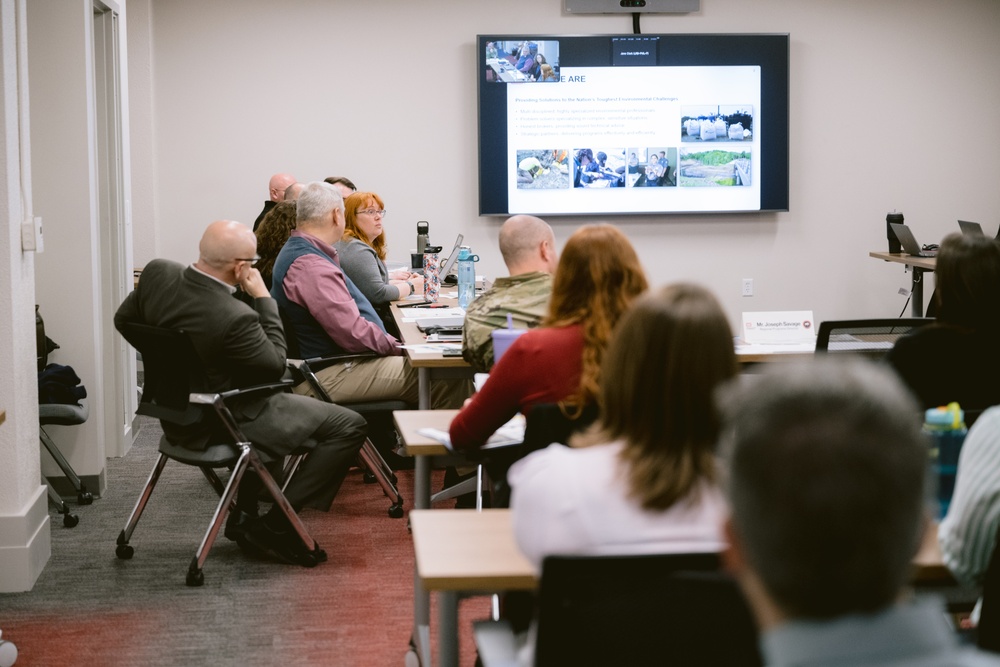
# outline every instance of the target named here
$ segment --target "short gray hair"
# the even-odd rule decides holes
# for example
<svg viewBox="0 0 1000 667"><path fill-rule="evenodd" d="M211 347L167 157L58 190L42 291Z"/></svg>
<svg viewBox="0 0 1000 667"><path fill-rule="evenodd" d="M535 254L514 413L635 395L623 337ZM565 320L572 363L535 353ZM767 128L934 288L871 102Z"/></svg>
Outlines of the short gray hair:
<svg viewBox="0 0 1000 667"><path fill-rule="evenodd" d="M827 359L796 367L786 367L723 394L724 433L723 446L729 466L728 488L734 529L748 563L779 607L792 617L820 619L880 610L893 602L909 577L911 562L920 545L923 528L923 491L929 451L920 429L920 411L912 397L890 370L862 360Z"/></svg>
<svg viewBox="0 0 1000 667"><path fill-rule="evenodd" d="M345 210L342 196L334 186L324 182L310 182L304 187L297 200L296 221L298 226L326 218L335 209Z"/></svg>

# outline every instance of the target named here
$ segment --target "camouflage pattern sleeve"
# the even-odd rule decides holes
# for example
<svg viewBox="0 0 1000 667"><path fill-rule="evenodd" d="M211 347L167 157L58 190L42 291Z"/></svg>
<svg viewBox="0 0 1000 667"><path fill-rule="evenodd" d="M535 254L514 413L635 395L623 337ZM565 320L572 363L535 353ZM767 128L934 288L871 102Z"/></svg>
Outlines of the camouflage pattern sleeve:
<svg viewBox="0 0 1000 667"><path fill-rule="evenodd" d="M489 372L493 364L493 348L491 334L493 330L507 325L507 313L511 314L515 328L529 329L537 327L545 314L551 290L552 280L550 274L537 272L512 277L498 278L493 287L470 304L467 310L463 330L463 357L472 367L475 372Z"/></svg>

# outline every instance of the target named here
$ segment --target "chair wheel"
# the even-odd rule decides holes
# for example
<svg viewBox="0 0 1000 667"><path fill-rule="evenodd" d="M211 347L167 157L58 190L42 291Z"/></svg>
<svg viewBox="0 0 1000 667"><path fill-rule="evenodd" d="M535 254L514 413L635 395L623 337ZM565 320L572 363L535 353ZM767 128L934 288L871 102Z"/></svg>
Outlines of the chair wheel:
<svg viewBox="0 0 1000 667"><path fill-rule="evenodd" d="M68 528L75 527L79 522L79 518L75 515L67 513L63 515L63 525Z"/></svg>
<svg viewBox="0 0 1000 667"><path fill-rule="evenodd" d="M198 587L203 585L204 581L204 575L202 570L189 570L186 577L186 585L193 587Z"/></svg>
<svg viewBox="0 0 1000 667"><path fill-rule="evenodd" d="M91 492L86 491L82 491L77 495L78 504L83 505L89 505L93 503L94 498Z"/></svg>
<svg viewBox="0 0 1000 667"><path fill-rule="evenodd" d="M404 511L401 503L398 503L391 506L388 510L388 517L395 519L402 518L404 514Z"/></svg>
<svg viewBox="0 0 1000 667"><path fill-rule="evenodd" d="M375 475L370 471L365 471L363 478L363 482L366 484L373 484L377 481Z"/></svg>
<svg viewBox="0 0 1000 667"><path fill-rule="evenodd" d="M132 558L134 554L134 549L131 545L125 544L119 544L116 548L116 555L119 559L123 560L127 560Z"/></svg>

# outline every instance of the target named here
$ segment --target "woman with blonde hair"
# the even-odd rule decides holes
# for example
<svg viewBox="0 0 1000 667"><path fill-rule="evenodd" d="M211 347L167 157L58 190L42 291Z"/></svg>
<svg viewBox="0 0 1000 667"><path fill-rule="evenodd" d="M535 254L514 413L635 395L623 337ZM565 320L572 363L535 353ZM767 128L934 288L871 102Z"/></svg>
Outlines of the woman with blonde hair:
<svg viewBox="0 0 1000 667"><path fill-rule="evenodd" d="M423 278L418 275L411 275L408 270L388 271L385 262L387 247L383 221L386 213L382 199L374 192L355 192L344 199L345 217L345 230L342 238L335 246L339 255L341 269L350 278L379 314L387 327L391 327L390 333L394 333L395 327L389 309L389 303L406 297L423 290Z"/></svg>
<svg viewBox="0 0 1000 667"><path fill-rule="evenodd" d="M502 425L520 411L526 413L536 404L561 403L569 414L578 414L596 403L605 347L618 320L635 298L647 289L647 281L634 249L622 232L608 223L582 226L567 241L558 263L547 313L540 327L521 335L494 366L487 381L453 420L450 429L451 443L457 449L478 449Z"/></svg>
<svg viewBox="0 0 1000 667"><path fill-rule="evenodd" d="M507 476L512 489L511 509L516 539L523 553L539 568L546 554L616 554L687 552L718 552L724 547L721 529L726 507L717 480L715 448L720 423L712 398L717 387L738 374L732 335L726 316L710 291L692 284L677 284L641 298L622 319L604 357L598 420L590 430L571 439L571 447L554 444L515 463Z"/></svg>

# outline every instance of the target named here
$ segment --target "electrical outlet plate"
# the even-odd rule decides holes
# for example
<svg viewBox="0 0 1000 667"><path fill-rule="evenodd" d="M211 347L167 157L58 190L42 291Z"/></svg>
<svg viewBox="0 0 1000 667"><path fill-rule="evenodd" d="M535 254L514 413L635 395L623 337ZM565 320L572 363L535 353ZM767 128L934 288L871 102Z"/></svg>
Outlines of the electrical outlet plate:
<svg viewBox="0 0 1000 667"><path fill-rule="evenodd" d="M749 278L743 278L742 281L742 296L746 297L753 296L753 279Z"/></svg>

